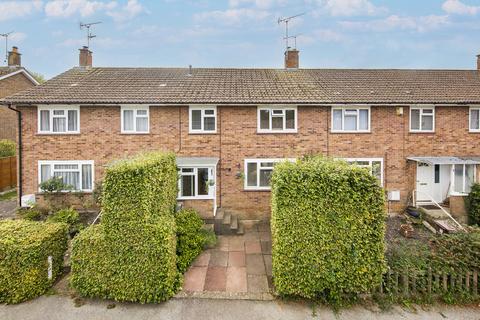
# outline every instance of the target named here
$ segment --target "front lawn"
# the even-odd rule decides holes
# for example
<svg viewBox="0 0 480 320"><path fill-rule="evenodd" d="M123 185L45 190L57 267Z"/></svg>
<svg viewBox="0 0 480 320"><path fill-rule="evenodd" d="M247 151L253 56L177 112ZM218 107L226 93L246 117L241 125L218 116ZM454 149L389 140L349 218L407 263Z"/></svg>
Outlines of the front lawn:
<svg viewBox="0 0 480 320"><path fill-rule="evenodd" d="M11 190L13 191L8 191L4 193L0 194L0 202L3 201L11 200L16 198L17 195L17 191L15 190Z"/></svg>

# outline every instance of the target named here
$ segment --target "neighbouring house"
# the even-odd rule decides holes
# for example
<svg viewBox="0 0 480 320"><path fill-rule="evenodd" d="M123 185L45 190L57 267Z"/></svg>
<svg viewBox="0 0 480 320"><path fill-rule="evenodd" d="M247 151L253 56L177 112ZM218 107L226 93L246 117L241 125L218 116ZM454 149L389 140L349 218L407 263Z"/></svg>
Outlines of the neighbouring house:
<svg viewBox="0 0 480 320"><path fill-rule="evenodd" d="M20 111L22 122L21 194L27 198L35 194L40 197L39 183L53 176L60 176L77 190L90 193L102 178L106 164L113 160L148 150L169 150L177 153L179 170L179 201L186 206L198 209L206 219L214 216L219 208L230 211L245 220L268 219L270 214L269 179L276 162L316 154L339 158L368 168L387 192L391 211L403 210L410 201L449 203L456 208L470 190L470 186L478 178L480 123L480 61L477 70L326 69L299 69L298 50L286 50L285 67L278 69L204 68L111 68L92 66L92 52L85 47L80 50L80 64L39 86L6 98L2 102Z"/></svg>
<svg viewBox="0 0 480 320"><path fill-rule="evenodd" d="M8 52L8 66L0 67L0 99L19 92L26 89L30 88L39 84L35 78L24 68L21 65L21 55L19 52L17 47L13 47L11 51ZM17 130L17 119L16 112L11 110L4 106L0 106L0 139L7 139L15 141Z"/></svg>

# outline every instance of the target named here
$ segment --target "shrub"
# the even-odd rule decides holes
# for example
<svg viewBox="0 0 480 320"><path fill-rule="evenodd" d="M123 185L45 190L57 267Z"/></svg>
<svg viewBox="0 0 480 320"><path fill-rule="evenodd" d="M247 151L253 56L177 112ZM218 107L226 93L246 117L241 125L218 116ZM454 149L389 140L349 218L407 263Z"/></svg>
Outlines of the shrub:
<svg viewBox="0 0 480 320"><path fill-rule="evenodd" d="M177 271L175 250L176 244L174 219L170 216L162 216L156 224L147 224L139 228L133 224L127 238L113 242L106 236L105 225L96 225L88 227L74 238L71 262L72 267L71 284L81 296L90 297L97 297L122 301L132 301L144 303L157 302L166 300L173 296L181 283L181 277Z"/></svg>
<svg viewBox="0 0 480 320"><path fill-rule="evenodd" d="M82 296L107 298L120 301L153 302L163 301L171 297L179 287L181 278L176 266L176 231L173 213L177 195L177 172L174 155L170 153L150 153L127 160L120 161L107 168L104 179L102 197L102 220L100 226L90 227L80 233L73 241L72 256L72 269L71 284Z"/></svg>
<svg viewBox="0 0 480 320"><path fill-rule="evenodd" d="M186 271L193 261L202 251L204 247L212 241L210 233L202 228L203 226L203 221L197 212L192 209L183 209L175 214L175 218L177 229L177 264L178 270L182 273Z"/></svg>
<svg viewBox="0 0 480 320"><path fill-rule="evenodd" d="M7 157L11 157L16 155L16 143L13 141L5 139L1 139L3 140L0 140L0 158Z"/></svg>
<svg viewBox="0 0 480 320"><path fill-rule="evenodd" d="M17 303L42 295L53 283L58 275L62 273L64 256L67 246L67 228L65 224L57 223L48 224L23 220L6 220L0 222L0 302ZM52 264L49 272L49 257L51 257ZM51 279L48 278L51 271Z"/></svg>
<svg viewBox="0 0 480 320"><path fill-rule="evenodd" d="M70 234L74 234L81 230L84 226L80 223L80 219L79 214L76 210L72 208L67 208L69 209L63 209L58 211L52 215L48 216L47 221L48 222L60 223L64 223L68 225L69 230L68 228Z"/></svg>
<svg viewBox="0 0 480 320"><path fill-rule="evenodd" d="M53 177L39 184L39 188L43 191L47 193L54 193L68 190L72 190L72 186L64 183L62 178L60 177Z"/></svg>
<svg viewBox="0 0 480 320"><path fill-rule="evenodd" d="M32 208L21 207L17 209L17 215L21 218L25 220L36 221L43 221L47 217L49 210L49 209L40 205L36 204L31 207Z"/></svg>
<svg viewBox="0 0 480 320"><path fill-rule="evenodd" d="M477 183L472 186L471 191L467 199L468 216L470 225L480 225L480 184Z"/></svg>
<svg viewBox="0 0 480 320"><path fill-rule="evenodd" d="M384 254L385 211L383 191L376 180L366 169L349 165L345 162L314 157L294 163L286 162L277 164L272 176L272 250L274 285L280 295L294 295L309 298L324 297L334 303L363 292L367 292L381 283L383 273L385 269Z"/></svg>

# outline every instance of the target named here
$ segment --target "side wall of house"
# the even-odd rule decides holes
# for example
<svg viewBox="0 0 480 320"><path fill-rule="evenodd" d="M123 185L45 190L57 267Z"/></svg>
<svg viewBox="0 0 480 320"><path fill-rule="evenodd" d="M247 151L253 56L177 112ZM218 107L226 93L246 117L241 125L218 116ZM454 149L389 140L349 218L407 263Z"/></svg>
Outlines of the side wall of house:
<svg viewBox="0 0 480 320"><path fill-rule="evenodd" d="M0 98L3 98L34 86L34 85L24 74L20 73L4 79L0 81ZM0 106L0 139L6 139L15 140L17 132L17 116L15 112L10 110L5 106Z"/></svg>
<svg viewBox="0 0 480 320"><path fill-rule="evenodd" d="M395 211L401 210L406 204L409 196L415 185L415 163L405 160L411 156L478 156L478 139L480 135L468 131L468 107L445 107L439 106L435 107L436 133L409 133L408 107L404 106L403 115L398 115L394 106L375 106L371 108L371 133L330 133L330 106L298 106L298 132L291 134L257 134L257 108L252 106L218 106L218 125L216 134L188 134L188 106L166 106L150 107L150 134L120 134L120 107L103 107L81 106L81 134L69 135L37 135L37 107L22 107L24 144L24 171L23 182L25 194L36 193L38 184L38 160L95 160L95 180L101 180L104 168L110 161L147 150L170 150L181 156L218 157L220 161L217 170L217 204L238 213L244 219L268 219L270 212L270 191L244 191L244 181L240 173L244 173L244 159L249 158L297 158L307 154L321 154L332 157L359 158L384 158L384 186L386 190L401 190L401 202L390 202L390 210Z"/></svg>

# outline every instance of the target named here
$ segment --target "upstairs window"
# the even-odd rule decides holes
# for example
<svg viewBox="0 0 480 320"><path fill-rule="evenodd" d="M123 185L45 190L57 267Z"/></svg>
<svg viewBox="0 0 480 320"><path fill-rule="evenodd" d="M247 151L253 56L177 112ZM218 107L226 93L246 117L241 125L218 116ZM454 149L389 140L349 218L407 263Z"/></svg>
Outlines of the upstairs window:
<svg viewBox="0 0 480 320"><path fill-rule="evenodd" d="M121 133L149 133L149 106L132 106L134 107L126 106L121 106Z"/></svg>
<svg viewBox="0 0 480 320"><path fill-rule="evenodd" d="M434 116L434 107L410 107L410 132L434 132L434 125L435 121Z"/></svg>
<svg viewBox="0 0 480 320"><path fill-rule="evenodd" d="M79 133L80 113L80 106L39 106L38 109L38 133L55 134L64 134Z"/></svg>
<svg viewBox="0 0 480 320"><path fill-rule="evenodd" d="M370 107L332 107L332 132L370 132Z"/></svg>
<svg viewBox="0 0 480 320"><path fill-rule="evenodd" d="M276 133L286 133L297 132L297 107L258 107L258 124L257 128L259 133L267 133L271 132Z"/></svg>
<svg viewBox="0 0 480 320"><path fill-rule="evenodd" d="M53 177L60 177L65 185L69 185L70 189L65 191L84 191L89 192L93 190L94 173L93 166L94 165L93 161L39 161L39 184L46 181Z"/></svg>
<svg viewBox="0 0 480 320"><path fill-rule="evenodd" d="M215 105L211 107L189 107L189 133L216 133L216 115L217 113Z"/></svg>
<svg viewBox="0 0 480 320"><path fill-rule="evenodd" d="M470 132L480 132L480 107L475 107L470 108L469 121Z"/></svg>

